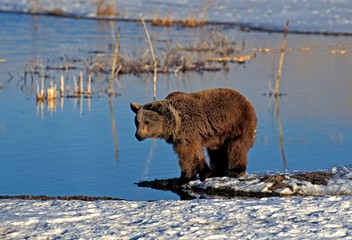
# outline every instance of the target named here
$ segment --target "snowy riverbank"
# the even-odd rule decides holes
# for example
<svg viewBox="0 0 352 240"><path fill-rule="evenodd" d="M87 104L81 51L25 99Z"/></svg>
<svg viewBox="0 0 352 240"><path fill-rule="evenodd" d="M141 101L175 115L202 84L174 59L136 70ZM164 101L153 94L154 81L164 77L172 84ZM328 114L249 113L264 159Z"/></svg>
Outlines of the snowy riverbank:
<svg viewBox="0 0 352 240"><path fill-rule="evenodd" d="M67 201L54 199L46 200L34 200L8 199L0 200L0 238L5 239L129 239L330 239L352 239L352 203L352 166L347 166L332 169L332 178L323 185L302 181L298 181L293 178L286 177L286 183L290 188L282 188L278 191L290 194L299 191L305 195L324 195L326 196L293 197L238 198L230 199L198 199L187 201L172 201L168 200L150 201L100 200L87 201L77 200ZM270 183L266 183L258 180L244 181L228 178L210 179L202 183L196 181L184 186L189 189L193 186L219 188L226 186L243 191L263 192L268 191Z"/></svg>
<svg viewBox="0 0 352 240"><path fill-rule="evenodd" d="M205 20L211 22L234 23L250 29L281 30L286 20L290 20L290 31L309 33L346 33L351 34L351 25L352 25L351 12L352 2L347 0L331 1L317 1L295 0L278 1L268 0L236 1L227 0L215 1L188 0L176 1L165 0L157 1L151 1L132 0L128 1L116 1L114 7L116 6L117 16L108 18L129 19L127 20L138 19L143 16L147 19L158 17L166 17L167 13L172 19L184 19L190 16L198 18L205 18ZM95 18L97 9L96 0L78 1L80 0L69 0L53 1L49 0L33 1L25 0L21 1L17 0L5 0L0 3L0 11L13 12L34 12L44 14L90 18Z"/></svg>
<svg viewBox="0 0 352 240"><path fill-rule="evenodd" d="M42 201L20 200L0 200L0 238L5 239L338 239L352 239L352 217L349 213L352 209L352 196L328 196L326 197L307 197L247 199L218 200L211 200L134 202L130 201L62 201L58 200Z"/></svg>

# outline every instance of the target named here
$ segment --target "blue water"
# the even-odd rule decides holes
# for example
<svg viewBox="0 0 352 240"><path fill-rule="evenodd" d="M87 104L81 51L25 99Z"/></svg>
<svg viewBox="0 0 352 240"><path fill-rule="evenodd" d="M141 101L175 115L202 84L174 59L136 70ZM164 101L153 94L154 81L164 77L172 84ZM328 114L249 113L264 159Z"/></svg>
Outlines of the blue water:
<svg viewBox="0 0 352 240"><path fill-rule="evenodd" d="M58 67L62 62L61 57L87 59L92 51L111 52L111 27L110 22L0 13L0 58L7 61L0 63L0 114L0 195L80 195L117 197L132 200L178 199L177 194L136 187L137 181L179 177L179 167L171 146L160 140L148 140L141 142L135 140L133 114L128 107L131 101L143 103L153 101L153 83L151 75L121 75L115 87L120 96L109 99L104 93L96 93L92 98L75 99L71 98L57 99L54 105L36 103L35 97L37 76L24 80L24 69L34 62ZM256 144L249 153L248 173L260 173L268 171L285 171L326 169L351 163L352 127L352 84L350 71L352 59L351 52L351 38L318 36L288 35L287 47L293 50L286 53L280 90L286 94L279 99L280 118L278 120L274 99L261 94L268 92L268 85L277 66L278 53L257 53L257 57L244 65L231 64L228 72L184 73L157 76L157 98L161 99L173 91L194 91L217 87L227 87L239 90L253 103L258 115L258 131ZM133 52L143 53L148 47L142 25L131 22L114 22L113 29L121 26L121 53L133 57ZM280 48L282 38L281 34L249 33L219 29L237 43L245 42L245 52L251 52L253 48ZM172 44L178 41L194 42L207 35L210 29L187 30L150 28L150 34L158 39L172 39ZM92 90L99 92L105 84L104 75L95 79ZM47 71L54 82L58 82L61 71ZM330 54L332 49L346 49L346 54ZM281 122L283 145L280 145L279 121ZM68 74L70 79L79 73L74 70ZM308 46L311 51L301 51Z"/></svg>

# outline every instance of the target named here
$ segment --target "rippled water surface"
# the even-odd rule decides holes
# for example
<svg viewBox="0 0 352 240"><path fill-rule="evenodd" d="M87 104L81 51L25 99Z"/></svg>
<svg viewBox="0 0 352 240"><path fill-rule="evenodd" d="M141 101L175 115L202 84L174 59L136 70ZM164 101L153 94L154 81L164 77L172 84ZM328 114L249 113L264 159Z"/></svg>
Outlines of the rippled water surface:
<svg viewBox="0 0 352 240"><path fill-rule="evenodd" d="M36 82L41 82L37 75L25 75L25 69L30 69L32 65L58 66L67 59L87 60L93 52L111 53L112 33L117 27L121 27L120 53L133 57L142 48L141 54L148 48L143 26L133 22L110 22L0 13L0 46L0 114L0 195L75 195L108 196L134 200L148 199L179 199L176 194L140 188L134 185L137 181L179 177L179 169L176 156L169 145L160 140L147 140L139 143L134 137L133 113L129 110L129 102L134 101L142 103L154 100L152 75L121 75L115 87L120 95L109 99L102 91L105 85L104 76L94 79L92 88L95 93L92 98L62 98L50 103L36 103ZM352 127L352 80L351 76L352 58L352 38L305 35L288 35L287 46L290 50L285 55L280 90L285 94L277 102L262 93L268 93L268 86L276 71L279 54L274 50L281 47L282 34L246 33L231 29L220 29L221 33L238 42L244 53L251 53L253 48L272 49L268 53L257 52L256 57L244 65L230 64L227 72L183 73L158 76L157 89L157 99L163 98L172 91L194 91L217 87L227 87L239 90L253 103L258 115L258 127L257 140L249 155L248 172L285 171L326 169L351 163ZM165 45L166 41L193 43L205 38L213 28L194 29L154 28L148 27L155 41ZM46 70L53 82L58 83L62 71ZM78 74L78 70L71 70L68 75L72 87L73 74ZM163 49L156 47L156 53ZM50 85L47 79L46 86Z"/></svg>

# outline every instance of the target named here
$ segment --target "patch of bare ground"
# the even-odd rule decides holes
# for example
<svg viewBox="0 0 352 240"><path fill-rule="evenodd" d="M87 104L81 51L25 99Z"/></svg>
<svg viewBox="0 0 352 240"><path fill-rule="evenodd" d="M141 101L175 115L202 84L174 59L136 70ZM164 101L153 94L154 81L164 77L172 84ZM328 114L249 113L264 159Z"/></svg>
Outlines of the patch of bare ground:
<svg viewBox="0 0 352 240"><path fill-rule="evenodd" d="M332 173L324 172L308 172L304 173L289 175L278 175L263 177L264 181L265 182L270 182L274 184L269 189L269 190L274 191L278 189L283 188L289 187L290 188L291 187L286 184L282 182L287 179L290 178L297 179L297 180L309 182L315 185L327 185L328 181L332 179L333 175Z"/></svg>

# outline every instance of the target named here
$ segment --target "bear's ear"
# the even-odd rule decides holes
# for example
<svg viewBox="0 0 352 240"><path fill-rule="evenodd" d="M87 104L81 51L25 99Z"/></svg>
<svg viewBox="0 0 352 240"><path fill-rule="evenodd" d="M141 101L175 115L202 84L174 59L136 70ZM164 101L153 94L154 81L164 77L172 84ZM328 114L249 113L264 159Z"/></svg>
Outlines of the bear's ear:
<svg viewBox="0 0 352 240"><path fill-rule="evenodd" d="M134 102L131 102L130 105L131 110L135 113L137 113L137 112L141 107L142 105L139 104Z"/></svg>
<svg viewBox="0 0 352 240"><path fill-rule="evenodd" d="M159 114L164 114L166 110L166 107L163 101L155 101L150 103L149 103L144 106L144 109L150 110L155 112Z"/></svg>

